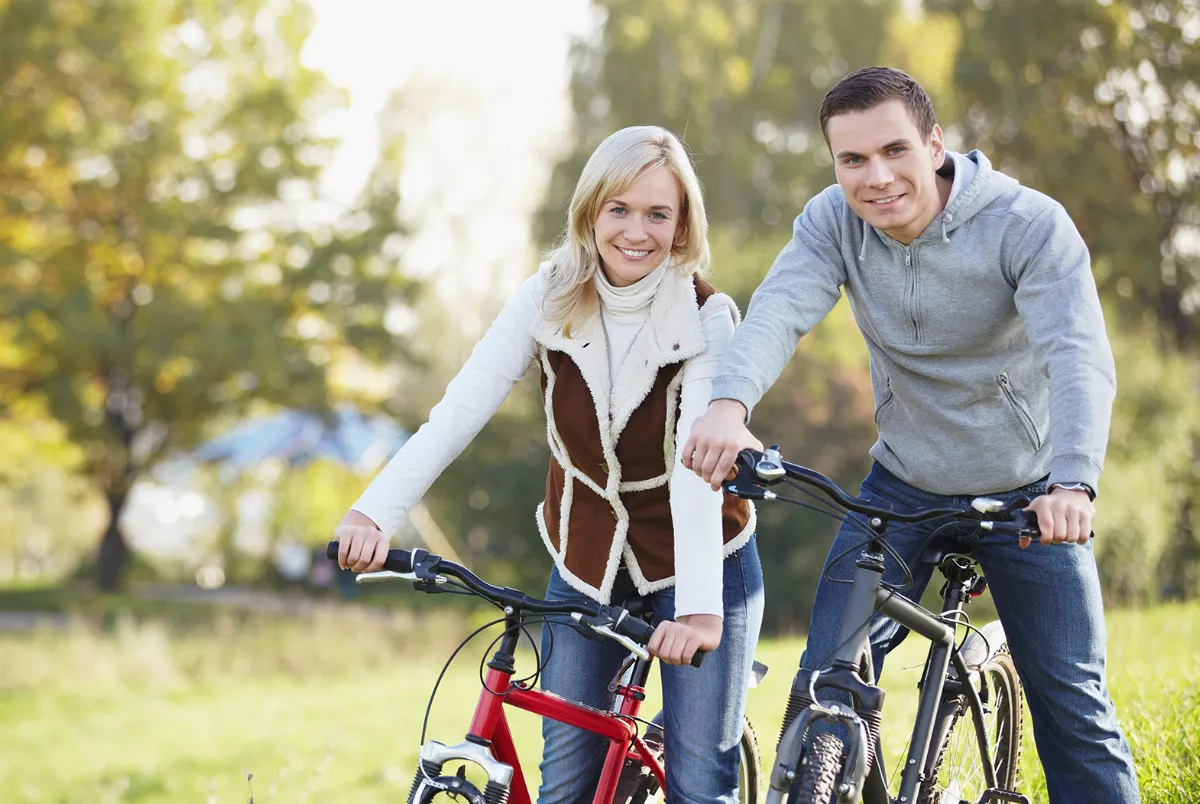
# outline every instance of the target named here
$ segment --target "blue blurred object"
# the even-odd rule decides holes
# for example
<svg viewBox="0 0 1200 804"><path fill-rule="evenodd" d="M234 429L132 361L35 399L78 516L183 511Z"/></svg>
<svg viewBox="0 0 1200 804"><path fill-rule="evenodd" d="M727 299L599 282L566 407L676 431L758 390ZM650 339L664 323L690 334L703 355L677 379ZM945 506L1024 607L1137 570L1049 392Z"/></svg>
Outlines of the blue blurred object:
<svg viewBox="0 0 1200 804"><path fill-rule="evenodd" d="M320 458L332 459L361 474L372 472L408 439L408 433L385 417L366 417L350 405L341 405L333 412L330 422L310 412L286 409L272 415L249 421L222 435L201 444L190 456L196 460L220 464L227 471L239 472L266 459L281 459L293 466L303 465Z"/></svg>

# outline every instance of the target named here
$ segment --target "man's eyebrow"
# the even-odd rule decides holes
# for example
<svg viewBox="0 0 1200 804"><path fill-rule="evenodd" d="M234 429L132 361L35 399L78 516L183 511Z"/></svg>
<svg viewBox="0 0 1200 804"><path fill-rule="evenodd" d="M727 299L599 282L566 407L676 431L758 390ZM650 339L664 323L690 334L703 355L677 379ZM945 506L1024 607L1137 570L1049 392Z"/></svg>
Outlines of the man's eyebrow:
<svg viewBox="0 0 1200 804"><path fill-rule="evenodd" d="M911 144L910 140L906 138L900 138L887 143L880 148L881 151L886 151L899 146L907 146ZM839 160L851 157L860 157L863 155L856 152L847 150L843 150L838 152L834 157Z"/></svg>

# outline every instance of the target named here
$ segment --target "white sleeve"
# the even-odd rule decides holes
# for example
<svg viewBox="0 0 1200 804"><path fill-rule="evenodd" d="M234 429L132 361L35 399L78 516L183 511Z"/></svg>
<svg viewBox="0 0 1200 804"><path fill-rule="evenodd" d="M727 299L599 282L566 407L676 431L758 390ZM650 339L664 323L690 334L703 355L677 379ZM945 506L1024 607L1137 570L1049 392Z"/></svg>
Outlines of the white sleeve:
<svg viewBox="0 0 1200 804"><path fill-rule="evenodd" d="M397 532L408 511L424 494L439 475L466 447L493 415L526 371L536 355L536 345L531 333L531 325L539 316L545 280L535 273L508 301L482 339L477 343L465 365L448 385L442 398L430 412L428 420L396 453L351 508L370 518L389 538Z"/></svg>
<svg viewBox="0 0 1200 804"><path fill-rule="evenodd" d="M702 310L702 328L706 344L705 352L684 363L680 405L676 434L676 457L670 480L670 504L674 532L675 590L675 617L692 614L714 614L723 617L723 529L721 512L724 493L715 491L697 475L683 466L681 451L688 438L693 423L705 410L711 398L713 380L721 366L725 350L734 333L733 316L727 307L713 304L713 310Z"/></svg>

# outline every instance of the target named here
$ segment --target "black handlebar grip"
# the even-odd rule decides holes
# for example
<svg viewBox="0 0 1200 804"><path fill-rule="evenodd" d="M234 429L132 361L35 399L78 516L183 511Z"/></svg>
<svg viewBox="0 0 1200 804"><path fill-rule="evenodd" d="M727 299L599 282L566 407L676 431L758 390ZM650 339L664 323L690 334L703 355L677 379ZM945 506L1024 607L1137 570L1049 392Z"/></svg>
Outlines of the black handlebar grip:
<svg viewBox="0 0 1200 804"><path fill-rule="evenodd" d="M383 565L384 570L400 573L407 573L412 571L411 551L399 549L391 549ZM337 561L339 552L339 541L330 541L327 546L327 558Z"/></svg>
<svg viewBox="0 0 1200 804"><path fill-rule="evenodd" d="M697 668L701 667L707 655L707 652L702 650L697 650L693 655L690 665Z"/></svg>
<svg viewBox="0 0 1200 804"><path fill-rule="evenodd" d="M635 616L625 616L615 627L614 632L627 637L644 646L649 642L654 632L654 626Z"/></svg>

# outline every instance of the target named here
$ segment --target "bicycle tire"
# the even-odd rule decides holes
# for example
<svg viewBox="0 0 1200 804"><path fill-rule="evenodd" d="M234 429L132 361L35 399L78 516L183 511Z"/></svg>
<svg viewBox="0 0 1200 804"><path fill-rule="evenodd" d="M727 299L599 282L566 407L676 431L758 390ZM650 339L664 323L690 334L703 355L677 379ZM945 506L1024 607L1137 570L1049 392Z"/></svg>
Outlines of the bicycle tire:
<svg viewBox="0 0 1200 804"><path fill-rule="evenodd" d="M836 784L844 752L844 743L840 737L827 733L819 733L808 736L802 761L797 769L798 779L792 786L787 797L788 804L828 804L836 799Z"/></svg>
<svg viewBox="0 0 1200 804"><path fill-rule="evenodd" d="M757 804L759 793L763 788L760 754L756 735L748 718L744 716L741 737L739 744L739 777L738 800L740 804ZM647 804L654 795L662 793L655 777L640 763L626 764L623 770L614 804ZM628 796L622 794L621 790L632 790ZM658 758L664 758L661 752Z"/></svg>
<svg viewBox="0 0 1200 804"><path fill-rule="evenodd" d="M934 734L941 736L917 795L917 804L939 804L964 800L977 801L987 787L983 774L983 762L978 748L975 723L965 701L960 698L943 704ZM978 688L985 707L985 723L997 786L1004 790L1016 792L1023 716L1023 705L1020 680L1010 654L1003 650L989 658L978 670Z"/></svg>

